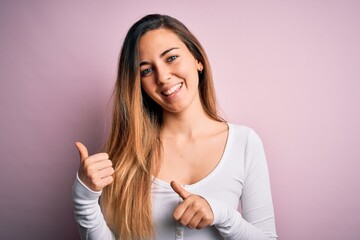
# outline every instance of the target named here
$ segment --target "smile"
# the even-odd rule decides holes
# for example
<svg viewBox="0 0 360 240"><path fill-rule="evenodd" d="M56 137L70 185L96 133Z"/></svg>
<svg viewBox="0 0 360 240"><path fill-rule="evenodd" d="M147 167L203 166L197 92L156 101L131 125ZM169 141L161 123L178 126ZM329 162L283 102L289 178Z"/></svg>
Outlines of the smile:
<svg viewBox="0 0 360 240"><path fill-rule="evenodd" d="M164 96L168 96L175 93L179 91L183 84L184 83L179 83L177 84L171 88L167 90L162 92L162 93Z"/></svg>

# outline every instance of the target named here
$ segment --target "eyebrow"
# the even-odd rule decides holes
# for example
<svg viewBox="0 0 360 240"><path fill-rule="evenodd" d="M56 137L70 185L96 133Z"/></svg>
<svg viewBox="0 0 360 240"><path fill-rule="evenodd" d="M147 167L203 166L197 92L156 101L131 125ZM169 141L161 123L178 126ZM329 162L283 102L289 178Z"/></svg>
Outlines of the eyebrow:
<svg viewBox="0 0 360 240"><path fill-rule="evenodd" d="M178 49L180 48L176 47L173 47L171 48L170 48L166 50L158 56L160 56L161 59L163 57L168 53L173 50ZM144 61L140 63L140 67L144 65L151 64L148 62Z"/></svg>

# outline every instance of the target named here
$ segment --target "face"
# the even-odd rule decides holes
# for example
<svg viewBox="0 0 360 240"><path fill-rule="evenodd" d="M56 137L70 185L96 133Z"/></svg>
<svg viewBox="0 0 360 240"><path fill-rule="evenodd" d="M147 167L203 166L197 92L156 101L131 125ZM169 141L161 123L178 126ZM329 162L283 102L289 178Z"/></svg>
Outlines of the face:
<svg viewBox="0 0 360 240"><path fill-rule="evenodd" d="M158 104L163 108L165 114L167 112L178 113L184 111L195 102L201 105L199 96L198 87L199 78L198 77L198 71L202 71L203 67L202 63L195 59L184 43L172 31L164 29L157 29L148 32L142 36L139 43L140 65L141 84L144 91Z"/></svg>

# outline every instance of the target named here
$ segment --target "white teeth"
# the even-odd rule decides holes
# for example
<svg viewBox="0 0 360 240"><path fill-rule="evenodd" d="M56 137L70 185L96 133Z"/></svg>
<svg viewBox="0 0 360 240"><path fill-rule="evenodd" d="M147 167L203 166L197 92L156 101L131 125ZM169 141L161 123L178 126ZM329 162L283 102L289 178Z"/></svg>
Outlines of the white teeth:
<svg viewBox="0 0 360 240"><path fill-rule="evenodd" d="M167 96L177 91L182 85L182 83L180 83L174 86L170 89L166 91L163 92L163 94Z"/></svg>

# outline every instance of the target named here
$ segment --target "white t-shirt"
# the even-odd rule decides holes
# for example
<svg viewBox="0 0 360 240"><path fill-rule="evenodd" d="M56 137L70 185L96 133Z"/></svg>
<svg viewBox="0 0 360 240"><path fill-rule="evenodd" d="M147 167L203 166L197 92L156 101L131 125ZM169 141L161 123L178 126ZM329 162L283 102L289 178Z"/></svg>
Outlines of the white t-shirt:
<svg viewBox="0 0 360 240"><path fill-rule="evenodd" d="M154 179L151 187L153 215L155 227L156 240L168 240L172 239L179 240L210 240L229 239L234 240L249 239L277 239L267 164L261 140L252 129L244 126L229 124L229 133L223 155L219 163L211 173L197 183L183 186L189 192L202 196L210 205L214 214L214 221L211 226L200 230L186 228L173 219L173 211L181 200L180 196L171 189L170 184L159 179ZM114 239L113 235L107 226L97 202L102 192L94 192L89 189L77 178L73 187L73 194L75 217L79 225L82 239Z"/></svg>

